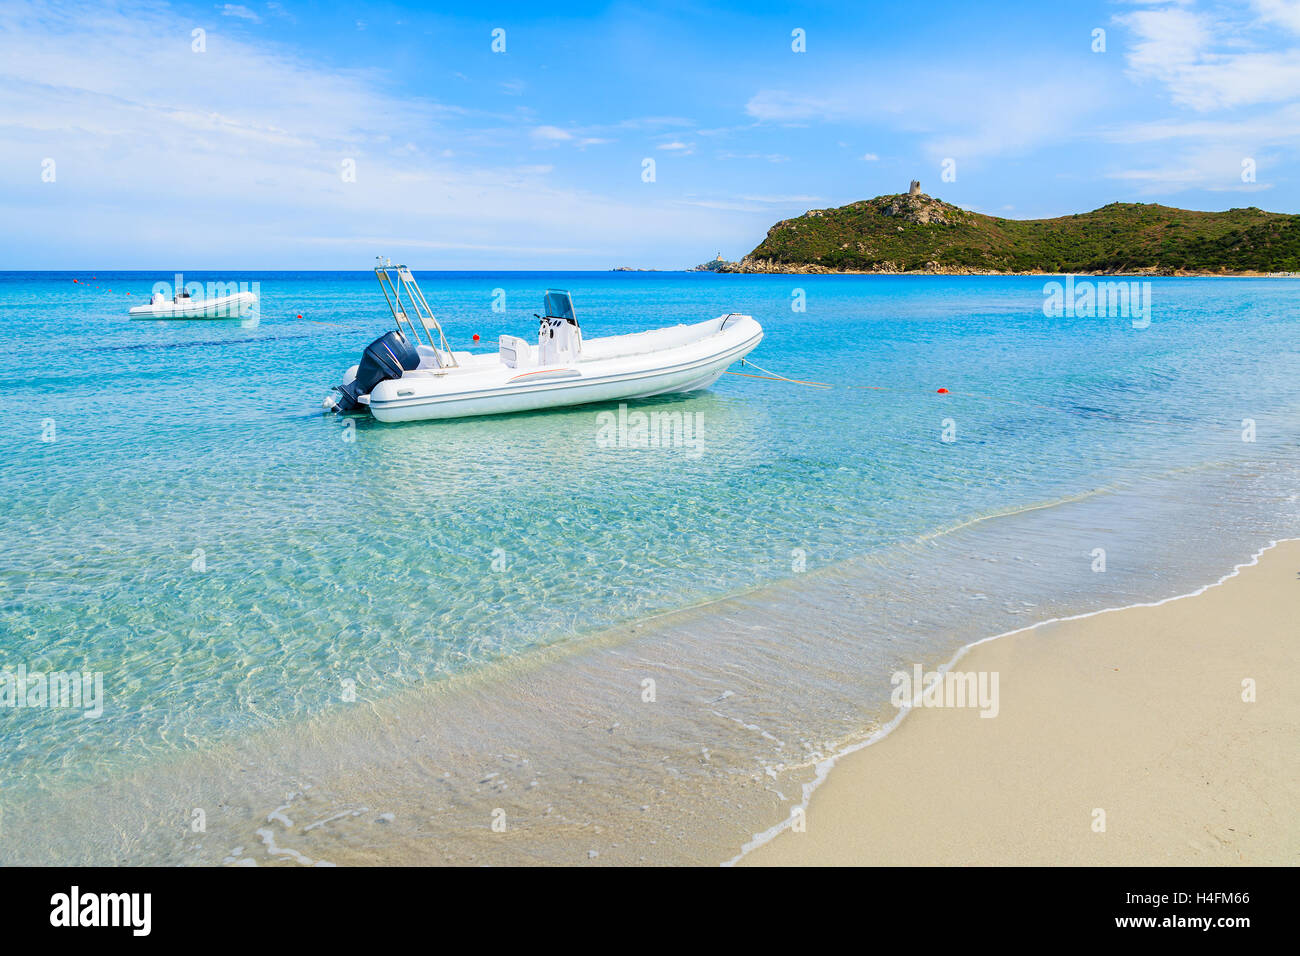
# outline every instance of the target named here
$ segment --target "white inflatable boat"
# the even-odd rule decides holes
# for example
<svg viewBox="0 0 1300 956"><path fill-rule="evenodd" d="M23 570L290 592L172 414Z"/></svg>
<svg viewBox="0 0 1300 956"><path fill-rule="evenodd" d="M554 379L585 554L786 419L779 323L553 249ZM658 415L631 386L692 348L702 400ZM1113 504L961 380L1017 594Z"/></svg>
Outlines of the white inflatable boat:
<svg viewBox="0 0 1300 956"><path fill-rule="evenodd" d="M453 352L407 266L380 265L375 270L398 327L367 346L360 363L345 372L343 383L324 399L325 408L345 412L364 409L380 421L393 422L478 416L637 398L706 388L760 343L763 329L750 315L730 314L698 323L623 335L583 339L568 291L547 290L537 345L513 336L501 336L496 353ZM428 340L423 342L410 316L418 318Z"/></svg>
<svg viewBox="0 0 1300 956"><path fill-rule="evenodd" d="M257 301L257 295L249 291L243 291L228 295L204 299L191 297L188 292L182 290L170 300L160 293L155 293L148 304L129 309L129 317L134 320L153 319L226 319L243 317Z"/></svg>

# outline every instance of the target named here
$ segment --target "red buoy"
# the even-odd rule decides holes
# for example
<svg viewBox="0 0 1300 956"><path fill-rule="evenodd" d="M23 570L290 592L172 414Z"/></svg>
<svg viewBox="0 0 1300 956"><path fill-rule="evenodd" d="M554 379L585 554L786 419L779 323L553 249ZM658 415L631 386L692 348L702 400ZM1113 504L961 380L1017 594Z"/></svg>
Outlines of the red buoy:
<svg viewBox="0 0 1300 956"><path fill-rule="evenodd" d="M937 391L938 394L949 394L949 389L941 387Z"/></svg>
<svg viewBox="0 0 1300 956"><path fill-rule="evenodd" d="M479 334L475 333L472 337L473 341L479 341L480 337Z"/></svg>
<svg viewBox="0 0 1300 956"><path fill-rule="evenodd" d="M296 317L301 320L302 316L303 315L299 314Z"/></svg>

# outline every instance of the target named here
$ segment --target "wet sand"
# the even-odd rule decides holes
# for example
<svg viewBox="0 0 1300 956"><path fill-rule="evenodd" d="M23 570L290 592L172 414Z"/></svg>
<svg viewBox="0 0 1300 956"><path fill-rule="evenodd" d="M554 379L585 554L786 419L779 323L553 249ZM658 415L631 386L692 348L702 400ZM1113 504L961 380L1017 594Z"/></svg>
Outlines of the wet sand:
<svg viewBox="0 0 1300 956"><path fill-rule="evenodd" d="M838 760L809 800L802 833L789 827L739 861L744 865L1060 864L1171 865L1296 864L1300 853L1300 629L1300 542L1286 540L1202 593L1035 627L976 645L953 665L953 671L998 673L998 716L984 719L974 707L913 708L890 734Z"/></svg>

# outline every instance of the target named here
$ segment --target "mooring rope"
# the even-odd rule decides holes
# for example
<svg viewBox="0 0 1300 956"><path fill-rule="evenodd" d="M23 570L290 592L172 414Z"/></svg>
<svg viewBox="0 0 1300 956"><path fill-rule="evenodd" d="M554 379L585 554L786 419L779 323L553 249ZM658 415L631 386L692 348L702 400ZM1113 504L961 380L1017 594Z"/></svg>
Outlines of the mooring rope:
<svg viewBox="0 0 1300 956"><path fill-rule="evenodd" d="M1194 423L1188 422L1180 423L1127 416L1119 413L1109 412L1099 409L1072 409L972 392L953 392L946 388L938 388L936 394L971 398L1017 405L1023 407L1079 416L1097 415L1115 420L1178 427ZM744 357L740 364L754 367L765 375L756 375L728 370L727 374L765 380L778 381L810 387L829 389L835 388L900 392L913 392L913 389L886 386L826 383L793 379L764 368Z"/></svg>
<svg viewBox="0 0 1300 956"><path fill-rule="evenodd" d="M767 374L762 376L736 372L728 373L753 378L765 378L813 387L830 389L836 386L826 383L797 380L785 377L764 368L746 359L742 359L742 365L749 365Z"/></svg>

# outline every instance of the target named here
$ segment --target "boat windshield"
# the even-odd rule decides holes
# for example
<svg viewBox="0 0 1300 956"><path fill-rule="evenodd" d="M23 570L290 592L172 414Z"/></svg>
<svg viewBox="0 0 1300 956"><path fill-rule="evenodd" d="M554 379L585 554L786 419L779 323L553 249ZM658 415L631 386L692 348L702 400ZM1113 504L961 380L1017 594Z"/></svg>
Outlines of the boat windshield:
<svg viewBox="0 0 1300 956"><path fill-rule="evenodd" d="M569 320L576 324L577 322L569 292L564 290L546 290L544 298L545 313L547 318L559 318Z"/></svg>

